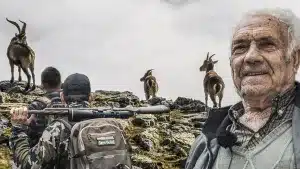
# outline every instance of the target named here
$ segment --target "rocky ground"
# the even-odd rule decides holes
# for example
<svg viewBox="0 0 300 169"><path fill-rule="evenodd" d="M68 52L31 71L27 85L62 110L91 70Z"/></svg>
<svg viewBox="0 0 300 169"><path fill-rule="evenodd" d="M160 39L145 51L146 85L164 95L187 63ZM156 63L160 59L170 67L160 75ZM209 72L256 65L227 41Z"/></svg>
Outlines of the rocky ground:
<svg viewBox="0 0 300 169"><path fill-rule="evenodd" d="M179 169L183 168L189 149L195 138L200 134L201 128L206 118L205 107L201 101L180 97L179 97L174 101L158 97L152 99L147 102L140 99L132 93L128 91L123 92L113 91L106 91L98 90L93 93L94 100L91 105L95 107L105 106L124 107L131 105L136 107L163 104L168 106L172 109L170 113L158 115L137 115L134 117L124 120L120 120L124 126L126 131L126 134L132 146L132 156L133 164L143 169ZM43 95L44 91L40 87L26 95L22 94L25 84L25 82L16 82L10 85L9 81L2 81L0 84L0 112L3 110L8 110L14 106L26 105L34 99ZM0 169L5 168L3 169L11 168L11 154L6 143L7 139L10 134L10 128L9 115L4 113L0 113Z"/></svg>

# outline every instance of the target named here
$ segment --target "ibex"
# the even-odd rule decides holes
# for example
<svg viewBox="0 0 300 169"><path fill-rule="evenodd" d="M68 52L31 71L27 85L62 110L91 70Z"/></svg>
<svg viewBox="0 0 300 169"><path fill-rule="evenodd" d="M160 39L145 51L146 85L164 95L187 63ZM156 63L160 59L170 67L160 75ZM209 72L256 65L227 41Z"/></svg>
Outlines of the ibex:
<svg viewBox="0 0 300 169"><path fill-rule="evenodd" d="M20 27L17 23L6 18L7 21L17 27L19 33L16 33L15 35L11 40L9 45L7 49L7 55L11 69L11 78L10 83L14 83L14 65L18 66L19 77L18 80L22 82L21 72L21 68L27 77L27 84L25 88L25 92L29 89L30 85L31 77L29 73L28 68L30 69L32 77L33 83L32 89L30 90L34 90L36 86L35 85L34 63L35 59L35 54L33 50L28 46L26 38L26 23L20 20L19 21L24 24L23 25L21 30Z"/></svg>
<svg viewBox="0 0 300 169"><path fill-rule="evenodd" d="M200 69L200 71L206 71L206 74L204 78L203 85L204 85L205 101L206 106L207 108L208 94L209 94L211 99L213 103L213 107L217 107L216 96L218 96L219 100L219 109L221 106L221 102L223 97L223 93L225 86L225 85L222 78L214 71L214 63L215 65L218 61L219 60L213 61L212 58L215 54L209 56L209 52L208 51L206 61L205 59Z"/></svg>
<svg viewBox="0 0 300 169"><path fill-rule="evenodd" d="M155 97L156 97L156 95L158 91L158 84L155 77L152 74L152 70L154 69L151 69L147 71L141 79L140 77L140 81L143 82L144 82L144 89L146 100L149 100L150 96Z"/></svg>

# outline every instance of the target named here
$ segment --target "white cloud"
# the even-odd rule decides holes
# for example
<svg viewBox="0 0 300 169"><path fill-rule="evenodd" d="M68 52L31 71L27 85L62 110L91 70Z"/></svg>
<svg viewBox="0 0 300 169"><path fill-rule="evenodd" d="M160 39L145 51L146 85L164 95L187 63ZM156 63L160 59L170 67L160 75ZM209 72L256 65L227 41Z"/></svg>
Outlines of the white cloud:
<svg viewBox="0 0 300 169"><path fill-rule="evenodd" d="M10 79L10 70L5 53L10 39L17 30L5 21L5 17L14 20L21 19L28 23L27 31L29 43L36 52L36 72L37 80L39 84L41 71L47 66L52 65L56 67L61 71L64 78L71 73L78 72L87 74L91 79L93 90L99 89L110 90L129 90L144 99L143 86L139 79L147 69L154 68L154 74L158 80L160 88L159 95L174 99L178 96L190 97L204 101L204 96L202 84L204 73L198 71L203 59L208 51L216 54L215 59L219 60L215 70L225 79L226 87L223 105L231 104L239 100L233 88L229 66L229 45L231 30L235 23L242 13L250 9L264 7L284 7L291 8L298 16L300 14L297 10L300 2L295 0L286 1L276 0L253 1L247 0L242 1L234 0L227 1L213 0L209 1L191 0L192 3L179 8L161 2L164 0L111 0L107 1L89 0L64 0L40 1L36 0L18 1L1 0L0 5L0 15L2 20L0 24L0 51L3 57L0 57L1 69L0 79Z"/></svg>

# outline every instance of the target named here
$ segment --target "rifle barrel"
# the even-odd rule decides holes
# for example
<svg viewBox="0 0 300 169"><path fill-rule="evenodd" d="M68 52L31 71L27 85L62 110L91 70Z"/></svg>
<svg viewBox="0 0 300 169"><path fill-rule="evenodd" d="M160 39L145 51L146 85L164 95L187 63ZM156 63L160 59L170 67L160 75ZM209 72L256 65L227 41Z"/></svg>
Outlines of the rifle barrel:
<svg viewBox="0 0 300 169"><path fill-rule="evenodd" d="M63 110L59 109L57 110L28 110L28 114L32 114L43 115L67 115L69 114L69 110Z"/></svg>
<svg viewBox="0 0 300 169"><path fill-rule="evenodd" d="M164 105L155 105L157 106L142 107L138 108L136 112L138 114L155 114L166 113L170 112L170 108Z"/></svg>
<svg viewBox="0 0 300 169"><path fill-rule="evenodd" d="M170 108L166 106L162 105L158 105L156 106L145 107L131 108L80 108L46 108L43 110L28 110L28 114L47 115L68 115L72 117L73 118L75 118L75 116L85 118L91 117L96 118L120 117L122 117L121 118L133 116L135 114L157 114L166 113L170 112ZM10 110L0 110L0 113L10 113Z"/></svg>

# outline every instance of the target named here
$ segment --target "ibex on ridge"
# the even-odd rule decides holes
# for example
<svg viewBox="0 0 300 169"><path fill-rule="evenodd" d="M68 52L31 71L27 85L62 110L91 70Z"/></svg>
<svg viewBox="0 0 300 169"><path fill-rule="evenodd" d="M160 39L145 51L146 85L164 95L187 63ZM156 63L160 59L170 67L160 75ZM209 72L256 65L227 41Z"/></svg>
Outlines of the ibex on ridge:
<svg viewBox="0 0 300 169"><path fill-rule="evenodd" d="M17 27L19 33L16 33L14 37L11 40L9 45L7 49L7 55L11 69L11 78L10 83L14 83L14 66L15 64L18 68L19 76L18 80L22 82L21 72L21 68L27 77L27 84L25 88L25 92L29 89L30 85L31 77L29 73L28 68L30 69L32 77L33 83L31 90L34 90L36 86L35 85L34 63L35 59L35 54L33 50L28 46L26 38L26 23L20 20L19 21L24 24L23 25L21 30L20 27L17 23L6 18L7 21Z"/></svg>
<svg viewBox="0 0 300 169"><path fill-rule="evenodd" d="M223 96L223 92L225 87L225 85L222 78L214 71L214 63L215 65L218 61L219 60L213 61L212 58L215 54L209 56L209 52L208 51L206 61L205 59L200 69L200 71L206 71L206 74L203 81L205 97L205 103L207 108L208 94L209 94L211 99L213 103L213 107L217 107L216 96L218 96L219 100L219 104L218 106L220 109Z"/></svg>
<svg viewBox="0 0 300 169"><path fill-rule="evenodd" d="M149 100L150 96L155 97L156 97L156 95L158 91L158 84L155 77L152 74L152 70L154 69L151 69L147 71L141 79L140 77L140 81L143 82L144 82L144 89L146 100Z"/></svg>

